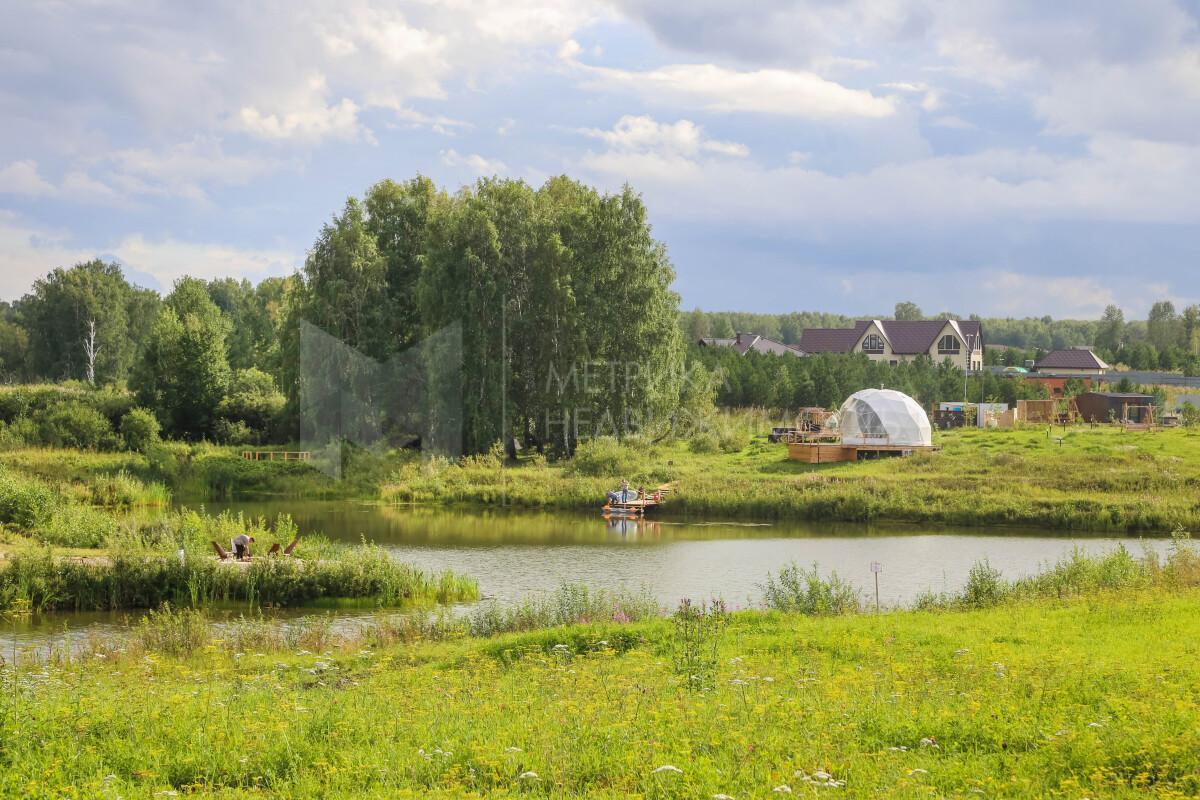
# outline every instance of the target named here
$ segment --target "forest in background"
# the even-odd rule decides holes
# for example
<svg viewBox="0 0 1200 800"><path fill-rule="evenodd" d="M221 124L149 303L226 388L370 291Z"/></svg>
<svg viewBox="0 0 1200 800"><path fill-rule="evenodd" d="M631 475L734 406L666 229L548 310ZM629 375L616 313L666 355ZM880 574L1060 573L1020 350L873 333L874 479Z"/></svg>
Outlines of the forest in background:
<svg viewBox="0 0 1200 800"><path fill-rule="evenodd" d="M566 407L614 422L614 432L649 428L664 436L682 412L700 417L715 405L790 408L836 405L857 389L883 385L910 393L926 404L967 396L1005 402L1041 395L1039 387L989 374L964 384L962 373L927 359L893 367L848 354L808 358L738 356L732 350L696 347L697 338L748 331L795 344L806 327L849 327L856 317L813 312L774 315L680 310L666 248L652 238L644 205L631 189L608 195L561 176L535 188L521 181L488 179L450 194L420 176L406 182L381 181L343 207L320 231L302 267L294 275L261 280L181 278L166 296L130 283L118 265L97 260L52 270L16 302L0 304L0 375L11 387L0 396L0 444L135 449L158 437L245 445L297 441L305 431L299 400L306 379L333 385L353 379L342 364L321 364L327 374L307 375L301 370L299 325L307 321L376 363L385 363L447 325L462 324L464 449L479 453L508 436L571 453L579 435L560 425L554 442L549 422ZM1051 348L1091 345L1113 365L1200 373L1200 309L1156 302L1147 320L1126 320L1120 308L1109 307L1100 320L983 319L990 364L1018 364ZM577 380L580 364L636 364L637 380ZM917 305L902 301L888 318L924 319Z"/></svg>
<svg viewBox="0 0 1200 800"><path fill-rule="evenodd" d="M693 310L681 314L681 325L689 342L708 337L727 338L738 332L750 332L789 344L797 344L804 329L850 327L859 319L969 319L982 321L987 347L987 364L1018 366L1051 350L1090 345L1109 364L1135 370L1181 371L1189 375L1200 375L1200 305L1190 305L1179 311L1169 299L1154 303L1146 320L1126 320L1123 309L1110 304L1098 320L1056 319L1049 316L1018 318L991 318L946 311L926 315L914 302L897 302L891 314L864 314L853 316L816 312L796 312L777 314Z"/></svg>

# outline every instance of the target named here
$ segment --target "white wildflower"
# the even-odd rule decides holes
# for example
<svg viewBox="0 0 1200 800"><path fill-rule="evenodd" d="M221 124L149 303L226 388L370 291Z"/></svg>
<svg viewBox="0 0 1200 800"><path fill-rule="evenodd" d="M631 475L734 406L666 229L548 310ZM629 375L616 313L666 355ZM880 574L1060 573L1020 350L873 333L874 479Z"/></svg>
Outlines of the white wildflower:
<svg viewBox="0 0 1200 800"><path fill-rule="evenodd" d="M653 770L651 774L669 773L682 774L684 771L672 765L666 764L668 765L663 765Z"/></svg>
<svg viewBox="0 0 1200 800"><path fill-rule="evenodd" d="M781 784L781 785L774 787L772 791L776 793L791 794L792 790L790 786L786 784Z"/></svg>
<svg viewBox="0 0 1200 800"><path fill-rule="evenodd" d="M540 779L536 772L531 771L527 771L522 773L518 776L520 780L538 780Z"/></svg>

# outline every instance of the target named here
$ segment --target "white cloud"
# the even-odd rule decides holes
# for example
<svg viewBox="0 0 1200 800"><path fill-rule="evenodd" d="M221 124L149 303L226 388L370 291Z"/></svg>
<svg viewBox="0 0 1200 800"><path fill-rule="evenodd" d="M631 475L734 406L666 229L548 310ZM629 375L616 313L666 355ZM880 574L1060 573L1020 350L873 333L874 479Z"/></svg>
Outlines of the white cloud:
<svg viewBox="0 0 1200 800"><path fill-rule="evenodd" d="M441 152L442 162L448 166L466 169L475 174L483 176L501 174L507 171L508 167L502 160L489 159L477 154L461 154L452 148Z"/></svg>
<svg viewBox="0 0 1200 800"><path fill-rule="evenodd" d="M618 176L621 180L638 181L643 179L657 181L675 180L694 175L712 156L742 158L749 155L748 147L740 143L710 139L705 136L702 127L689 120L679 120L673 123L661 123L648 116L627 115L620 118L611 130L579 129L580 134L606 142L608 150L602 153L587 153L581 161L584 167L595 172Z"/></svg>
<svg viewBox="0 0 1200 800"><path fill-rule="evenodd" d="M155 279L159 289L168 290L175 281L186 274L207 279L230 276L245 277L255 280L270 276L288 274L295 270L303 255L282 249L241 248L218 243L190 242L167 237L152 239L137 233L125 236L115 243L86 248L71 244L68 232L28 224L9 211L0 210L0 299L15 299L28 292L34 282L56 267L66 267L98 257L114 258L127 268Z"/></svg>
<svg viewBox="0 0 1200 800"><path fill-rule="evenodd" d="M230 276L243 277L257 280L267 277L287 274L295 270L301 258L299 254L280 249L241 248L217 243L189 242L168 237L148 238L140 234L132 234L121 239L110 251L125 266L155 278L163 289L169 289L176 280L187 275L207 279Z"/></svg>
<svg viewBox="0 0 1200 800"><path fill-rule="evenodd" d="M15 161L0 169L0 194L13 194L31 196L43 196L55 194L55 187L39 175L37 162L31 160Z"/></svg>
<svg viewBox="0 0 1200 800"><path fill-rule="evenodd" d="M329 138L352 140L371 137L370 131L359 123L359 107L353 100L344 97L335 103L327 104L330 93L325 76L313 74L304 86L292 92L290 99L281 99L277 105L285 110L275 113L265 113L252 106L240 108L237 127L255 136L271 140L284 140L293 139L306 142L314 142Z"/></svg>
<svg viewBox="0 0 1200 800"><path fill-rule="evenodd" d="M54 268L75 263L93 257L88 252L67 246L68 235L64 232L32 226L19 220L15 214L0 209L0 299L13 300L25 294L36 280Z"/></svg>
<svg viewBox="0 0 1200 800"><path fill-rule="evenodd" d="M661 123L648 116L624 115L611 130L581 129L581 133L604 141L617 150L667 150L688 156L694 156L704 152L737 157L746 157L749 153L748 147L740 143L710 139L704 136L702 127L687 119L671 123Z"/></svg>
<svg viewBox="0 0 1200 800"><path fill-rule="evenodd" d="M80 202L118 206L126 204L125 198L116 190L102 181L98 180L81 170L73 170L64 176L61 186L61 193L63 197L75 202Z"/></svg>
<svg viewBox="0 0 1200 800"><path fill-rule="evenodd" d="M894 103L888 98L876 97L867 91L848 88L810 72L774 69L738 71L712 64L675 64L644 71L592 66L571 62L584 75L583 86L596 90L617 91L643 96L648 102L715 112L748 112L815 119L858 118L878 118L891 116L895 111Z"/></svg>
<svg viewBox="0 0 1200 800"><path fill-rule="evenodd" d="M982 289L989 295L991 309L1007 316L1019 317L1039 315L1045 312L1047 296L1054 299L1056 317L1084 319L1100 317L1107 305L1128 302L1128 295L1121 301L1113 289L1090 277L1059 278L1006 271L989 272L982 271ZM1159 297L1168 295L1165 290Z"/></svg>

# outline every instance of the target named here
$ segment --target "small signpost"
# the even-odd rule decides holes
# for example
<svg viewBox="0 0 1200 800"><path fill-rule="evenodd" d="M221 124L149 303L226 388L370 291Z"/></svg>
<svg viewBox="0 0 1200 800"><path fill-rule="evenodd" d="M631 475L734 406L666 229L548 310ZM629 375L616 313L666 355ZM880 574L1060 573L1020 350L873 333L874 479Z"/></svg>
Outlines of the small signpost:
<svg viewBox="0 0 1200 800"><path fill-rule="evenodd" d="M880 614L879 585L879 575L882 571L882 564L876 560L870 563L870 569L874 576L875 587L876 613Z"/></svg>

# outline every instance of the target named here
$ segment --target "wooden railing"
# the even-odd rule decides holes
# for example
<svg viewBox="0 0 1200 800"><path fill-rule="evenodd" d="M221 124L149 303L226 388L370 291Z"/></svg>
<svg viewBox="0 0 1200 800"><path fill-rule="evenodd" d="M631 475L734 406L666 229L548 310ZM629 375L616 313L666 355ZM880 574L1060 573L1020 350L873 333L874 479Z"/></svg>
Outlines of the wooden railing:
<svg viewBox="0 0 1200 800"><path fill-rule="evenodd" d="M264 460L273 461L277 460L288 461L310 461L313 454L309 451L284 451L262 450L252 450L250 451L242 451L242 458L248 460L253 460L257 461Z"/></svg>

